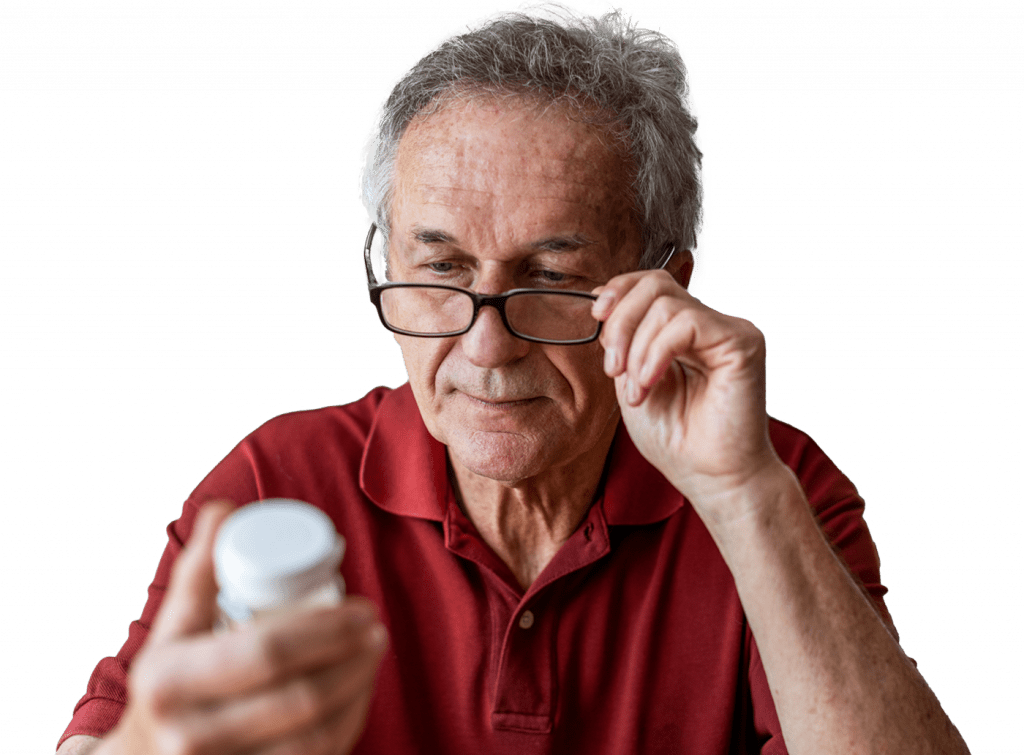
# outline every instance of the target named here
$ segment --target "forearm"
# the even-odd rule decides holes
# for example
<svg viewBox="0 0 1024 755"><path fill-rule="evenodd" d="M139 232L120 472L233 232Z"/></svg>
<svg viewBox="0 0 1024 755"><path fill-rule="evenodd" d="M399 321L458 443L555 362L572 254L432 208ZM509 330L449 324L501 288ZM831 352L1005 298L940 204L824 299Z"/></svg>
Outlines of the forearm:
<svg viewBox="0 0 1024 755"><path fill-rule="evenodd" d="M790 753L964 753L968 749L920 674L902 651L868 599L829 546L819 528L795 477L782 465L750 487L727 510L749 512L726 521L708 523L736 581L736 585L758 647Z"/></svg>

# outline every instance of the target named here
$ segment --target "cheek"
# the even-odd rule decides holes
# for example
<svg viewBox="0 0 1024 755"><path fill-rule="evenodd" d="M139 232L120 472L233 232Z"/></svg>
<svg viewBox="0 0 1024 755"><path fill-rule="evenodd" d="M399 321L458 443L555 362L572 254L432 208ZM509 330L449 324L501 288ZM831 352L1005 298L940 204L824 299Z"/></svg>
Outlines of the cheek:
<svg viewBox="0 0 1024 755"><path fill-rule="evenodd" d="M447 339L430 339L396 335L395 339L401 350L409 380L414 390L418 395L432 392L434 387L434 379L445 352L444 345Z"/></svg>
<svg viewBox="0 0 1024 755"><path fill-rule="evenodd" d="M582 347L568 347L566 348L587 349L586 353L568 354L558 361L552 360L568 384L573 395L573 403L579 409L591 410L615 403L614 381L603 372L604 353L602 348L596 343Z"/></svg>
<svg viewBox="0 0 1024 755"><path fill-rule="evenodd" d="M443 397L438 394L437 373L446 351L444 347L445 339L427 339L396 335L395 339L401 350L411 388L422 419L429 433L438 441L447 445L449 441L438 419L441 413L440 401Z"/></svg>

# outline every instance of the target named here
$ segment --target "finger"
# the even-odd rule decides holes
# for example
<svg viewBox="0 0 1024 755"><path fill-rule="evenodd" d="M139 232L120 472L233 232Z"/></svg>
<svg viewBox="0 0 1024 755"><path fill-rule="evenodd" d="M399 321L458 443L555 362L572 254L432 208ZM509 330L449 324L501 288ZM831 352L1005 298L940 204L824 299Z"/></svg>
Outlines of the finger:
<svg viewBox="0 0 1024 755"><path fill-rule="evenodd" d="M682 304L671 318L643 337L648 340L636 363L631 362L629 375L632 387L629 393L630 404L635 406L644 400L650 391L661 379L674 360L694 373L707 376L724 369L738 374L755 361L758 353L762 354L763 364L763 349L758 352L755 340L743 321L723 315L702 305L692 306Z"/></svg>
<svg viewBox="0 0 1024 755"><path fill-rule="evenodd" d="M598 296L592 308L592 316L601 321L606 320L615 306L637 282L641 280L646 271L638 271L617 276L601 286L596 287L590 293Z"/></svg>
<svg viewBox="0 0 1024 755"><path fill-rule="evenodd" d="M253 751L253 755L343 755L352 749L365 726L366 719L372 696L372 689L363 694L349 706L336 714L332 719L312 727L298 735L281 739L265 748Z"/></svg>
<svg viewBox="0 0 1024 755"><path fill-rule="evenodd" d="M674 361L689 367L698 374L705 374L707 370L693 351L698 332L702 313L680 306L671 313L667 313L668 305L663 305L657 315L651 313L641 325L633 339L623 392L629 405L636 406L642 403L661 379Z"/></svg>
<svg viewBox="0 0 1024 755"><path fill-rule="evenodd" d="M666 330L681 311L693 305L674 296L659 296L650 304L636 328L629 343L625 372L625 394L630 405L637 405L667 365L653 363L651 357L651 345L660 337L664 337Z"/></svg>
<svg viewBox="0 0 1024 755"><path fill-rule="evenodd" d="M219 753L241 748L247 749L301 732L333 719L371 691L384 649L382 637L368 637L358 654L340 663L299 676L216 708L203 710L190 717L188 727L199 736L194 740L198 750Z"/></svg>
<svg viewBox="0 0 1024 755"><path fill-rule="evenodd" d="M213 557L213 545L217 529L223 521L236 507L231 503L226 501L216 501L203 505L196 517L192 532L187 544L176 560L168 589L150 635L150 644L161 643L170 639L212 629L216 616L216 603L217 587L214 574Z"/></svg>
<svg viewBox="0 0 1024 755"><path fill-rule="evenodd" d="M610 311L607 315L600 340L605 350L605 372L611 377L617 377L626 369L630 346L635 331L657 297L666 294L686 296L686 292L663 271L649 272L620 276L609 282L599 298L609 294L612 302Z"/></svg>
<svg viewBox="0 0 1024 755"><path fill-rule="evenodd" d="M228 697L247 694L289 678L345 661L358 655L383 627L376 620L376 611L371 602L361 598L348 598L341 606L266 618L227 633L198 638L171 648L160 657L161 668L150 668L162 704L170 707L206 703L215 704Z"/></svg>

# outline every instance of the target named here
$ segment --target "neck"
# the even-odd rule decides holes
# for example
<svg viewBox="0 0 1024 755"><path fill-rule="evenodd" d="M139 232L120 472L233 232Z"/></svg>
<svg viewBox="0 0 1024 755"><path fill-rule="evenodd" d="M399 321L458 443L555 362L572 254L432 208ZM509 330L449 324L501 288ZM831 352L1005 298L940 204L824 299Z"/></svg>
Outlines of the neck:
<svg viewBox="0 0 1024 755"><path fill-rule="evenodd" d="M610 433L591 449L561 466L545 470L538 476L512 482L494 480L474 473L449 454L449 461L453 487L460 505L486 542L509 567L523 589L528 588L572 534L586 515L597 494L615 428L614 422Z"/></svg>

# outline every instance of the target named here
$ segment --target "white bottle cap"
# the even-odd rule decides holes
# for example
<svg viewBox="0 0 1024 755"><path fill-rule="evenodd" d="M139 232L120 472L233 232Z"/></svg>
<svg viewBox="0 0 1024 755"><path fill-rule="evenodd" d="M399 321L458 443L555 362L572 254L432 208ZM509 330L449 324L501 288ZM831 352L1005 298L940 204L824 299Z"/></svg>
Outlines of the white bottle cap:
<svg viewBox="0 0 1024 755"><path fill-rule="evenodd" d="M218 530L214 552L216 577L220 590L218 601L222 610L236 620L247 620L251 612L269 609L295 601L305 594L337 578L345 541L338 535L330 518L322 511L308 503L286 499L269 499L241 507L228 517Z"/></svg>

